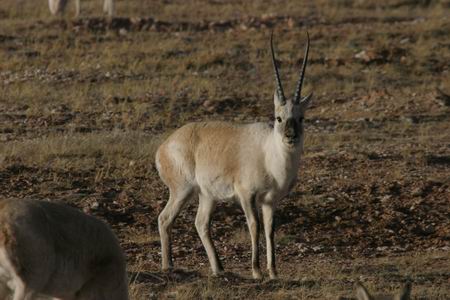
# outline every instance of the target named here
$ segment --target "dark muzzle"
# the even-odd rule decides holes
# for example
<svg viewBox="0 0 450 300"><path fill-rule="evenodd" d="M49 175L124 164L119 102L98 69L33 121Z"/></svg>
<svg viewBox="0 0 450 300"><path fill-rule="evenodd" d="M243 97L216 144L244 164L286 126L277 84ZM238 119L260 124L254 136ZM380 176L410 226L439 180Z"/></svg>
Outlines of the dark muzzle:
<svg viewBox="0 0 450 300"><path fill-rule="evenodd" d="M298 129L296 123L294 119L291 118L286 121L285 132L285 137L291 140L294 140L298 138Z"/></svg>

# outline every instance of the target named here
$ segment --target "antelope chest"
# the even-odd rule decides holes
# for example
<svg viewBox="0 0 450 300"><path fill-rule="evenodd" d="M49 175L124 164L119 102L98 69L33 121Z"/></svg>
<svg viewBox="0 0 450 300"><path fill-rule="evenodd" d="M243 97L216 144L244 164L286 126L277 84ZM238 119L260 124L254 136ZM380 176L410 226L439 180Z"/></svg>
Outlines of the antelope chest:
<svg viewBox="0 0 450 300"><path fill-rule="evenodd" d="M268 200L277 200L285 197L295 185L297 181L297 174L299 165L297 160L292 161L286 161L283 163L277 163L269 164L267 168L268 172L267 176L271 179L270 184L269 192L265 198Z"/></svg>
<svg viewBox="0 0 450 300"><path fill-rule="evenodd" d="M283 198L288 195L290 191L295 185L297 181L297 177L296 174L287 174L283 179L276 182L276 186L272 187L278 196L279 199Z"/></svg>

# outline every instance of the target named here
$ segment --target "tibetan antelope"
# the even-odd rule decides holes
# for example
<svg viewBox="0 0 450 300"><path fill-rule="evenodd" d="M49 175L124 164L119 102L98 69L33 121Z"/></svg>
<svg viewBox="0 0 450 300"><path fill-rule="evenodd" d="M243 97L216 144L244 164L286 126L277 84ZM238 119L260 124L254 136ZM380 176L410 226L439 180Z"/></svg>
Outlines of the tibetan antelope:
<svg viewBox="0 0 450 300"><path fill-rule="evenodd" d="M117 239L108 226L103 222L72 208L59 204L27 199L0 199L0 294L0 300L8 299L8 294L13 294L13 300L30 300L42 296L68 300L128 300L128 292L125 260Z"/></svg>
<svg viewBox="0 0 450 300"><path fill-rule="evenodd" d="M171 230L173 222L186 202L193 197L199 197L199 205L195 221L195 225L208 257L214 275L218 275L223 269L210 236L210 220L216 204L219 200L238 199L245 214L251 238L252 250L252 274L255 279L261 278L258 249L260 226L258 210L260 205L262 210L267 252L267 265L270 278L276 278L274 235L274 209L277 201L286 196L295 184L303 146L304 133L303 122L306 109L310 103L312 94L305 97L300 96L306 67L309 49L309 34L299 79L292 99L287 99L284 94L274 53L272 33L270 45L276 83L276 87L274 95L275 121L273 125L262 123L238 124L223 122L208 122L190 123L178 129L163 142L156 153L156 166L163 182L168 186L170 194L169 200L159 216L158 221L162 251L162 269L166 270L172 268L171 241Z"/></svg>
<svg viewBox="0 0 450 300"><path fill-rule="evenodd" d="M69 0L49 0L49 6L50 12L54 15L59 14L63 14L65 10L67 4ZM114 0L104 0L103 11L110 17L112 17L114 13ZM76 13L76 17L80 16L81 7L80 0L75 0Z"/></svg>
<svg viewBox="0 0 450 300"><path fill-rule="evenodd" d="M358 282L356 284L356 295L358 300L408 300L410 299L411 287L411 283L407 283L399 292L394 295L385 295L379 294L373 295L369 293L362 283Z"/></svg>

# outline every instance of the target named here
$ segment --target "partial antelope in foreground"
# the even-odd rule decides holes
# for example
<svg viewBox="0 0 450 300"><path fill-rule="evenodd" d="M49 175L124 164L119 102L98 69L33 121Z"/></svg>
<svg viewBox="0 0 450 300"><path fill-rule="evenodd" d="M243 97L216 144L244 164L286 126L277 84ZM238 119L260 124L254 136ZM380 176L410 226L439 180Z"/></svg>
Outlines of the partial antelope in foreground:
<svg viewBox="0 0 450 300"><path fill-rule="evenodd" d="M59 14L63 14L65 10L67 4L69 0L49 0L49 6L50 12L54 15ZM109 17L112 17L114 13L114 0L104 0L103 11L108 14ZM80 0L75 0L76 13L76 17L80 16L81 7Z"/></svg>
<svg viewBox="0 0 450 300"><path fill-rule="evenodd" d="M399 292L394 295L378 294L373 295L369 293L362 283L358 282L356 284L356 295L358 300L408 300L410 299L411 289L411 283L407 283Z"/></svg>
<svg viewBox="0 0 450 300"><path fill-rule="evenodd" d="M128 300L127 278L123 253L116 237L106 224L75 209L59 204L33 200L19 199L0 199L0 300L8 299L8 294L13 294L13 300L32 300L39 296L54 297L53 299L76 300Z"/></svg>
<svg viewBox="0 0 450 300"><path fill-rule="evenodd" d="M219 200L238 199L245 214L251 237L252 249L252 276L257 279L261 278L258 247L260 227L258 207L262 207L264 226L267 247L267 262L270 278L276 278L274 235L274 209L277 201L286 196L295 184L303 147L304 131L303 124L305 112L310 102L312 93L302 98L301 91L307 63L309 47L309 35L300 75L293 98L288 100L284 94L276 62L271 35L270 45L276 82L276 88L274 96L275 115L275 124L256 123L246 124L238 124L223 122L204 122L187 124L176 131L160 146L156 154L156 165L162 180L169 187L170 197L158 220L162 251L162 269L166 270L172 267L171 243L171 229L174 221L189 198L199 197L199 205L195 225L206 251L214 275L219 274L223 269L210 236L210 220L216 204Z"/></svg>

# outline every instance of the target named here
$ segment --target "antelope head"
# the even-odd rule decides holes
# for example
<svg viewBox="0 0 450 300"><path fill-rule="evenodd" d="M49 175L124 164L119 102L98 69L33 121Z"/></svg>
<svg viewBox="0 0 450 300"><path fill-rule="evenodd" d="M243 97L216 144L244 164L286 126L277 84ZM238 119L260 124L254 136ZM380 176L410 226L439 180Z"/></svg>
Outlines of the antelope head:
<svg viewBox="0 0 450 300"><path fill-rule="evenodd" d="M302 146L303 142L303 126L304 114L311 101L312 93L304 97L301 94L304 76L307 63L309 48L309 35L307 32L307 42L299 79L297 83L294 95L292 99L286 99L283 89L276 61L273 44L273 31L272 33L270 43L271 48L272 60L275 73L276 85L276 89L274 94L275 116L275 122L274 129L276 133L281 139L282 143L288 148L295 149Z"/></svg>

